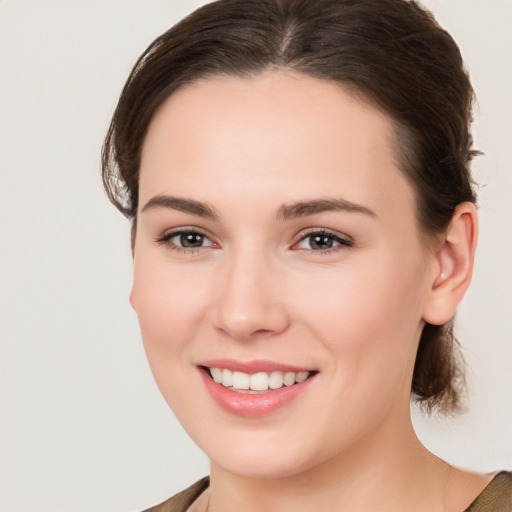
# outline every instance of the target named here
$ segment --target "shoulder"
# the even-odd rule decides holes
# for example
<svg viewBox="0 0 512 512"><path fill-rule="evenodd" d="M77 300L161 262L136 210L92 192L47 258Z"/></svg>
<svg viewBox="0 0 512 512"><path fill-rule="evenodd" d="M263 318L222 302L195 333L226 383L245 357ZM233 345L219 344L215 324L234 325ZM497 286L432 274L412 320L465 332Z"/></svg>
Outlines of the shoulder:
<svg viewBox="0 0 512 512"><path fill-rule="evenodd" d="M209 477L204 477L188 488L173 496L164 502L160 504L145 510L144 512L185 512L190 506L209 486Z"/></svg>
<svg viewBox="0 0 512 512"><path fill-rule="evenodd" d="M512 512L512 472L502 471L495 475L488 485L464 512Z"/></svg>

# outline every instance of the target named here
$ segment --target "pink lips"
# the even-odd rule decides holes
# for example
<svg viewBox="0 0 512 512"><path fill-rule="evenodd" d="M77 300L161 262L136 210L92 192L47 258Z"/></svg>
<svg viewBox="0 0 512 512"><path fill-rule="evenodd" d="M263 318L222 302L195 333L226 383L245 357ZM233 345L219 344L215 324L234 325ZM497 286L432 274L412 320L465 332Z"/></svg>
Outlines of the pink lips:
<svg viewBox="0 0 512 512"><path fill-rule="evenodd" d="M201 376L208 392L215 402L225 410L231 413L244 417L253 418L263 416L283 408L307 390L315 379L316 373L303 382L289 386L259 394L252 394L233 391L215 382L203 367L211 367L222 368L251 374L259 372L270 372L275 371L292 372L311 371L311 369L297 367L264 360L259 360L248 362L242 362L229 359L216 359L201 362L199 366Z"/></svg>

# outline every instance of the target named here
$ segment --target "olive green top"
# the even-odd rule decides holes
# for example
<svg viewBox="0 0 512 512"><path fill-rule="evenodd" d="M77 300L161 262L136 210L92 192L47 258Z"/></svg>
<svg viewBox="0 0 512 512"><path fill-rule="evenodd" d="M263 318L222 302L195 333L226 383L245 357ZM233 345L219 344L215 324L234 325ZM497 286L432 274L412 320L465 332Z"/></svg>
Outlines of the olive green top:
<svg viewBox="0 0 512 512"><path fill-rule="evenodd" d="M488 485L482 492L464 512L512 512L512 473L503 471L496 475ZM209 485L209 477L204 477L187 489L177 494L161 504L145 510L144 512L185 512L190 506Z"/></svg>

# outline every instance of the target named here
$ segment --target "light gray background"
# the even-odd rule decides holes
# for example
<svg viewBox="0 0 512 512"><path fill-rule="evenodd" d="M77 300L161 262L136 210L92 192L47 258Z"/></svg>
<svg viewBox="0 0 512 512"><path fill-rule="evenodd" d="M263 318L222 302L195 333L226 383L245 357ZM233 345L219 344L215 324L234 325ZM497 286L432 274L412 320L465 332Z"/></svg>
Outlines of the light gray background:
<svg viewBox="0 0 512 512"><path fill-rule="evenodd" d="M0 508L2 512L58 512L135 511L160 501L208 472L207 460L189 440L161 398L146 363L135 316L128 304L131 275L128 223L108 203L100 186L99 155L103 136L126 75L139 53L151 40L192 9L205 2L198 0L90 0L85 3L65 0L0 0ZM426 3L461 44L479 99L474 130L477 147L486 153L474 164L475 176L483 185L480 202L482 236L472 289L460 310L458 329L469 365L470 400L468 413L455 420L424 420L414 412L419 433L426 446L453 463L483 471L512 467L512 228L512 96L512 2L508 0L430 0Z"/></svg>

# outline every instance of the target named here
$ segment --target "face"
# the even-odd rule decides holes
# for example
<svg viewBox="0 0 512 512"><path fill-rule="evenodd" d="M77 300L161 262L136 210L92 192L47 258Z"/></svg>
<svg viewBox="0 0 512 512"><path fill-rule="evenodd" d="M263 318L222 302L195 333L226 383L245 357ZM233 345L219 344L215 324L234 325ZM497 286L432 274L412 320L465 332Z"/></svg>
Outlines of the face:
<svg viewBox="0 0 512 512"><path fill-rule="evenodd" d="M354 98L334 83L291 73L271 72L250 79L218 77L199 82L174 93L155 115L144 144L141 163L139 212L131 302L137 313L149 362L161 392L189 434L217 466L240 475L271 477L293 475L346 456L359 448L400 433L409 417L410 384L425 302L432 285L432 265L416 222L414 193L394 162L392 124L384 114Z"/></svg>

